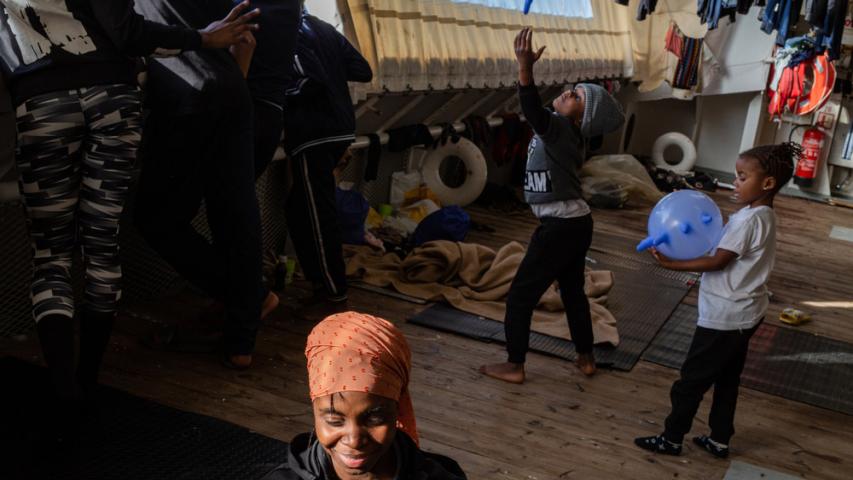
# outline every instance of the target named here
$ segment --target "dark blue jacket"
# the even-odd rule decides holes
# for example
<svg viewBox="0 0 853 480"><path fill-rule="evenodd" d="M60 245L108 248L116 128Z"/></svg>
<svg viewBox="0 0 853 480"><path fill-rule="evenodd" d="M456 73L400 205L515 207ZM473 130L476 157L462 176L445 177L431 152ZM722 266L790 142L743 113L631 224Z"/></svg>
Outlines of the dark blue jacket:
<svg viewBox="0 0 853 480"><path fill-rule="evenodd" d="M253 56L247 79L248 85L253 98L271 102L279 106L285 106L285 87L291 76L291 66L301 18L300 0L251 0L252 8L260 8L262 13L258 18L259 30L254 33L257 44ZM236 4L243 0L231 0Z"/></svg>
<svg viewBox="0 0 853 480"><path fill-rule="evenodd" d="M372 72L367 60L331 25L307 13L303 17L297 41L292 74L288 87L285 118L285 148L289 155L294 156L306 149L331 143L350 143L354 140L355 116L347 81L368 82L372 80Z"/></svg>

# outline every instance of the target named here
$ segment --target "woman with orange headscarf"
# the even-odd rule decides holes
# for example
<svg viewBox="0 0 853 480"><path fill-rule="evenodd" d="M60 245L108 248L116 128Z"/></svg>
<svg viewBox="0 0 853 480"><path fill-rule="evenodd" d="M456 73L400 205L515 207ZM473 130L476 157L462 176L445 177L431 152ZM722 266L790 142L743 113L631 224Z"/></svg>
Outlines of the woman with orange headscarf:
<svg viewBox="0 0 853 480"><path fill-rule="evenodd" d="M287 462L266 475L263 480L404 480L459 480L467 478L456 462L446 457L421 451L418 447L419 438L408 386L411 368L411 352L403 335L391 322L365 314L346 312L328 317L314 328L308 338L306 349L310 394L313 404L315 432L298 435L291 443Z"/></svg>

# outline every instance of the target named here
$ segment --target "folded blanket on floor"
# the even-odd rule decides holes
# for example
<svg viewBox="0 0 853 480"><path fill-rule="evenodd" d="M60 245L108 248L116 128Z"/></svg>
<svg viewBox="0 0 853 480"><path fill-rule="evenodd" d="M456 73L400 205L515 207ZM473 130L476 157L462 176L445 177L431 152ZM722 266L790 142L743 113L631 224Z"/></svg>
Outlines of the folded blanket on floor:
<svg viewBox="0 0 853 480"><path fill-rule="evenodd" d="M502 322L505 314L505 300L516 272L525 252L524 246L517 242L511 242L496 251L478 244L443 241L433 241L415 249L402 261L396 254L378 255L366 247L347 246L347 276L378 287L390 287L401 293L429 301L445 301L460 310ZM590 302L595 343L619 344L619 338L615 319L606 307L606 295L613 286L614 277L611 271L594 271L587 269L585 290ZM543 295L533 317L532 331L571 340L557 283Z"/></svg>

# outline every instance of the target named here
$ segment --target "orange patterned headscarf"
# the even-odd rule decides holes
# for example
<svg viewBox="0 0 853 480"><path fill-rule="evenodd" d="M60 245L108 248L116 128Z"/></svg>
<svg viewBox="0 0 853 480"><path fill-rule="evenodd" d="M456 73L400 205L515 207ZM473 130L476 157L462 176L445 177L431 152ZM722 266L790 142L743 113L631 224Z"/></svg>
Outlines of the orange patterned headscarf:
<svg viewBox="0 0 853 480"><path fill-rule="evenodd" d="M404 335L391 323L383 319L355 312L348 312L331 315L315 326L308 338L305 353L307 360L310 394L311 400L339 392L355 391L375 394L398 402L398 427L418 443L418 436L412 403L408 391L408 386L411 368L411 353Z"/></svg>

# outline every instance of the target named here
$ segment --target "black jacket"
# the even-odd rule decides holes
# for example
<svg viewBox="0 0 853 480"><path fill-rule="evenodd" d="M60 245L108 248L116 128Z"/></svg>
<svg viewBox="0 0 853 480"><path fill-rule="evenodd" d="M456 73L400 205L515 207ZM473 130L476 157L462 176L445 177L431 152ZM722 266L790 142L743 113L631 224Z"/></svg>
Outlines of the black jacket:
<svg viewBox="0 0 853 480"><path fill-rule="evenodd" d="M327 455L313 434L305 433L296 436L290 444L287 463L281 465L264 476L262 480L326 480L334 478L333 468ZM420 451L413 441L403 432L397 431L393 448L397 452L400 468L397 480L463 480L467 478L455 461L443 456Z"/></svg>
<svg viewBox="0 0 853 480"><path fill-rule="evenodd" d="M67 0L60 2L45 0L0 0L0 56L13 100L16 105L38 94L97 85L135 83L135 65L132 58L156 53L166 55L201 48L201 35L193 29L167 26L147 21L135 12L133 0Z"/></svg>
<svg viewBox="0 0 853 480"><path fill-rule="evenodd" d="M289 155L296 155L305 149L324 144L342 142L349 144L354 140L355 116L347 81L368 82L372 79L372 71L367 61L333 26L311 15L305 14L301 23L287 95L285 126L285 147Z"/></svg>
<svg viewBox="0 0 853 480"><path fill-rule="evenodd" d="M285 105L285 88L292 75L292 63L301 17L300 0L252 0L252 7L261 9L262 14L258 18L259 30L254 33L257 43L248 74L247 82L253 98L271 102L281 107ZM231 0L238 3L242 0Z"/></svg>
<svg viewBox="0 0 853 480"><path fill-rule="evenodd" d="M226 49L203 49L165 58L151 58L148 65L148 78L146 86L146 104L151 110L160 114L175 115L205 114L251 108L251 100L243 74L233 57ZM164 24L198 29L228 14L233 5L231 0L136 0L136 8L146 19Z"/></svg>

